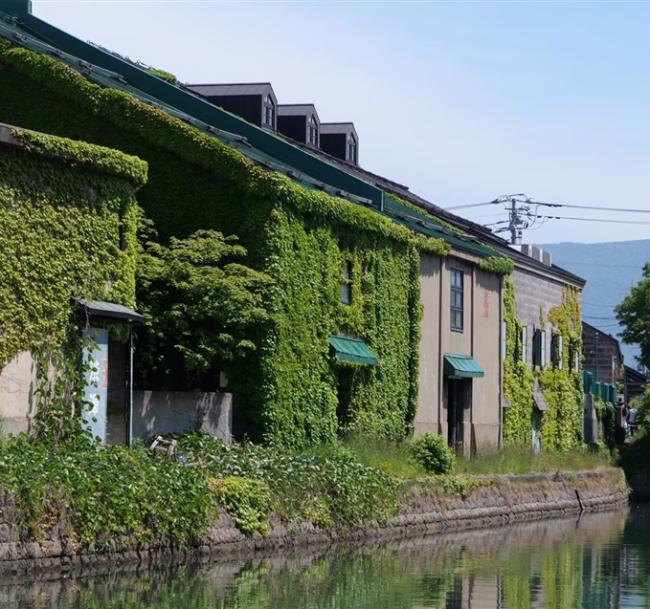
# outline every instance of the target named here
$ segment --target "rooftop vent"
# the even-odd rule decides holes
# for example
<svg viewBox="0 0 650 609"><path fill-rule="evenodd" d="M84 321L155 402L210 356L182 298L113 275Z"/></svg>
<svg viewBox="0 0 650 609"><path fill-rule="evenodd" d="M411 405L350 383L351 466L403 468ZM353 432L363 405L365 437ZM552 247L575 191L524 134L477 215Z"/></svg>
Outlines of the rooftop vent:
<svg viewBox="0 0 650 609"><path fill-rule="evenodd" d="M547 266L552 266L552 254L537 247L533 245L527 244L520 245L511 245L512 248L518 250L522 253L542 263Z"/></svg>
<svg viewBox="0 0 650 609"><path fill-rule="evenodd" d="M278 119L277 128L280 133L298 142L305 144L314 148L319 148L320 142L321 124L314 104L282 104L278 106Z"/></svg>
<svg viewBox="0 0 650 609"><path fill-rule="evenodd" d="M203 97L213 104L241 117L257 126L277 130L277 98L270 83L238 83L236 84L193 84L187 85L188 89Z"/></svg>
<svg viewBox="0 0 650 609"><path fill-rule="evenodd" d="M320 146L323 151L335 157L352 164L358 165L358 156L359 140L353 123L348 122L342 123L321 123L321 129Z"/></svg>

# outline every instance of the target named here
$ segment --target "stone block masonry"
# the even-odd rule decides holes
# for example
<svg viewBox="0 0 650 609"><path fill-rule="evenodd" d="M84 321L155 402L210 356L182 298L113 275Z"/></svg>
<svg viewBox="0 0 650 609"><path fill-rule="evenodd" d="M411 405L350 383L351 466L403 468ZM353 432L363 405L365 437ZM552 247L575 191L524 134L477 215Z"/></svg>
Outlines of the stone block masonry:
<svg viewBox="0 0 650 609"><path fill-rule="evenodd" d="M464 486L445 485L444 480L424 479L408 483L401 496L401 507L398 514L385 523L368 522L366 526L350 530L319 528L308 522L283 522L271 515L269 534L247 536L239 531L226 511L221 509L219 518L203 535L187 548L164 547L154 540L146 543L134 538L124 537L108 540L109 551L98 552L92 546L80 548L69 535L66 512L62 511L48 535L39 540L26 538L12 494L0 491L0 575L21 577L37 573L47 573L49 577L88 570L97 571L150 566L156 564L210 559L230 555L252 555L261 549L266 552L295 547L320 546L342 541L352 541L404 539L446 531L483 528L514 523L617 508L627 504L629 492L622 470L615 468L605 468L592 471L467 477L458 478Z"/></svg>

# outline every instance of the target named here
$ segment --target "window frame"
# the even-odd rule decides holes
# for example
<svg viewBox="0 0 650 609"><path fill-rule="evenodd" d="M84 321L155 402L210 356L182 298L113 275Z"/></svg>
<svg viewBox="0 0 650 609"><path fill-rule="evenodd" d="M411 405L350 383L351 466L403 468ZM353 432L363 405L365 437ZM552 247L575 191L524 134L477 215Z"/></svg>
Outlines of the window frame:
<svg viewBox="0 0 650 609"><path fill-rule="evenodd" d="M546 335L546 329L537 328L534 330L533 347L533 366L537 366L541 369L545 368L547 364Z"/></svg>
<svg viewBox="0 0 650 609"><path fill-rule="evenodd" d="M464 329L464 271L452 268L450 271L450 328L452 331L462 333ZM460 294L460 305L454 305L454 294ZM454 278L460 278L460 286L454 285ZM456 324L455 320L457 314L460 320L460 324Z"/></svg>
<svg viewBox="0 0 650 609"><path fill-rule="evenodd" d="M312 114L307 122L307 143L312 146L318 147L318 125L313 114Z"/></svg>
<svg viewBox="0 0 650 609"><path fill-rule="evenodd" d="M527 343L528 339L527 332L527 326L523 325L521 329L521 338L520 336L521 344L521 360L524 364L528 364L527 349Z"/></svg>
<svg viewBox="0 0 650 609"><path fill-rule="evenodd" d="M352 163L356 163L357 147L357 142L355 137L353 133L349 133L346 143L346 157L348 161Z"/></svg>
<svg viewBox="0 0 650 609"><path fill-rule="evenodd" d="M271 96L272 95L267 95L263 103L263 111L262 122L263 126L268 127L275 129L275 104ZM269 123L267 119L269 115L270 110L270 116L271 122Z"/></svg>

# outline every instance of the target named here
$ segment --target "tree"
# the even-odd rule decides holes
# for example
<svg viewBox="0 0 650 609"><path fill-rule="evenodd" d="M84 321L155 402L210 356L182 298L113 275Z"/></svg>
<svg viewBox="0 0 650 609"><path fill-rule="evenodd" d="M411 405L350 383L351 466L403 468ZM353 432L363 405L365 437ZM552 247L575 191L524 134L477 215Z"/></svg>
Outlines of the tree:
<svg viewBox="0 0 650 609"><path fill-rule="evenodd" d="M645 264L642 278L636 286L632 287L630 293L615 309L617 319L624 328L621 337L625 343L639 344L641 352L639 360L645 367L650 367L650 263Z"/></svg>
<svg viewBox="0 0 650 609"><path fill-rule="evenodd" d="M247 252L235 236L225 237L221 232L201 229L184 239L171 238L168 246L154 240L157 236L150 221L141 216L140 229L140 253L137 271L137 303L146 318L146 324L138 331L137 372L143 387L173 390L215 390L218 385L218 371L226 371L257 348L257 339L269 317L264 306L264 294L271 282L268 276L242 264Z"/></svg>

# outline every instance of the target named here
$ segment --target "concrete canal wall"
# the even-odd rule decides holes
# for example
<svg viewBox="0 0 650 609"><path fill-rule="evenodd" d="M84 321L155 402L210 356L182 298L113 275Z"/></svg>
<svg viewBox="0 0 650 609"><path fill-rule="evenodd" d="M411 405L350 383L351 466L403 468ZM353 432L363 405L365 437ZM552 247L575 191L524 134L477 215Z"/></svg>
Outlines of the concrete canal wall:
<svg viewBox="0 0 650 609"><path fill-rule="evenodd" d="M402 490L400 513L384 524L369 522L365 526L345 531L319 528L308 522L288 523L272 519L269 533L264 536L257 534L247 537L238 530L229 515L222 510L218 521L191 547L183 549L162 546L153 541L142 543L132 538L118 538L106 540L110 551L98 552L92 547L79 547L69 535L67 521L70 515L63 511L56 520L47 538L36 540L26 538L21 526L20 516L10 493L0 493L0 575L17 576L45 572L50 576L85 570L98 571L136 565L144 567L159 563L205 560L231 555L252 555L258 550L270 551L287 548L326 545L339 541L392 540L445 531L481 528L566 515L620 508L627 504L629 493L622 471L613 467L599 470L567 473L450 478L448 483L432 485L431 481L411 482Z"/></svg>

